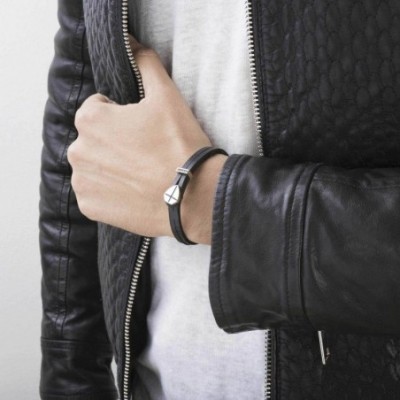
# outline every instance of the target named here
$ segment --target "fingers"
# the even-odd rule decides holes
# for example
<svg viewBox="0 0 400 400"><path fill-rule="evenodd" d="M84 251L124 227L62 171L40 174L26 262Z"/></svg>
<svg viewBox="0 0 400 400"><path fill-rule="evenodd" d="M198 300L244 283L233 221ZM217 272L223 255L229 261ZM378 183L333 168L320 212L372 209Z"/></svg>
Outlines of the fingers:
<svg viewBox="0 0 400 400"><path fill-rule="evenodd" d="M78 131L78 134L83 131L89 126L94 126L98 124L103 118L105 114L109 109L110 107L114 107L117 103L110 99L106 96L100 93L95 93L84 100L84 101L75 114L74 124Z"/></svg>
<svg viewBox="0 0 400 400"><path fill-rule="evenodd" d="M145 92L148 95L155 91L160 87L171 86L172 81L162 63L159 57L155 51L142 45L131 35L129 35L130 43L133 55L140 72Z"/></svg>
<svg viewBox="0 0 400 400"><path fill-rule="evenodd" d="M146 96L150 95L157 92L159 96L161 90L166 88L170 89L173 88L176 90L175 85L169 76L161 61L161 60L155 51L140 44L133 36L129 34L130 46L136 63L139 69ZM101 93L96 93L87 98L82 105L86 107L90 105L102 103L105 104L118 104Z"/></svg>

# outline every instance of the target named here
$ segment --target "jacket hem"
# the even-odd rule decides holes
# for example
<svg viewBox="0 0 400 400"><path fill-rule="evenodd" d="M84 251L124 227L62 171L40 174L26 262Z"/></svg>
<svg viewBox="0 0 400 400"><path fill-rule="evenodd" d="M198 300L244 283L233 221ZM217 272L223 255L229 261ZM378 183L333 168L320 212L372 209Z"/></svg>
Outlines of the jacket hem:
<svg viewBox="0 0 400 400"><path fill-rule="evenodd" d="M61 394L53 394L40 391L41 400L118 400L118 392L114 391L106 392L94 392L85 394L85 393L67 395Z"/></svg>

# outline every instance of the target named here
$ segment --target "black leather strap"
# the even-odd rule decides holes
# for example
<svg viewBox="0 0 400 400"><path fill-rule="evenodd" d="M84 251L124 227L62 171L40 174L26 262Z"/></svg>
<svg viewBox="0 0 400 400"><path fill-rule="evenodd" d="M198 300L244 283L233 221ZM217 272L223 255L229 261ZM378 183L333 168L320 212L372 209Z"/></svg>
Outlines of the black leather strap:
<svg viewBox="0 0 400 400"><path fill-rule="evenodd" d="M180 208L182 199L192 174L199 166L203 162L212 156L218 154L228 155L223 149L212 147L204 147L195 152L185 163L182 167L177 168L177 175L174 180L171 187L164 193L164 200L169 208L169 217L172 231L176 239L180 242L189 245L193 245L198 243L190 241L185 234L183 230L180 215Z"/></svg>

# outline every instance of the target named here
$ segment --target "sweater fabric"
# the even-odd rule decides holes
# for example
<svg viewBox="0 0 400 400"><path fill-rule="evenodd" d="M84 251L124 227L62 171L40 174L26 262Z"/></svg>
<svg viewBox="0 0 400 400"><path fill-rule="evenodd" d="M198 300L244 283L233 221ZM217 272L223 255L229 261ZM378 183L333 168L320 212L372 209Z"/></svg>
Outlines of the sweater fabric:
<svg viewBox="0 0 400 400"><path fill-rule="evenodd" d="M158 400L230 400L245 399L254 400L264 398L265 356L263 331L254 331L235 334L227 334L217 326L211 310L208 292L208 277L210 258L210 246L203 245L189 246L180 243L173 238L161 237L153 239L151 247L152 303L148 317L149 339L147 347L136 361L139 382L135 387L135 398ZM250 76L250 69L247 42L245 3L224 1L213 2L174 0L130 0L129 17L130 31L142 44L155 50L159 55L166 69L187 101L196 117L213 144L226 150L229 154L236 153L257 155L256 134Z"/></svg>

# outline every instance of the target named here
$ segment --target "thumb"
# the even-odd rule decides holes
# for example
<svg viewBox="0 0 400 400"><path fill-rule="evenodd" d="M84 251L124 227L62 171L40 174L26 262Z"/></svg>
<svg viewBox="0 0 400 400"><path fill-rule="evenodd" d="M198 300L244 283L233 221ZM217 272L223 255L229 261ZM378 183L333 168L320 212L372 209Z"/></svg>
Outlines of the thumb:
<svg viewBox="0 0 400 400"><path fill-rule="evenodd" d="M161 61L160 57L158 55L153 49L147 48L138 42L133 36L129 34L130 46L136 63L139 69L144 89L147 94L149 94L157 90L157 86L174 85Z"/></svg>

